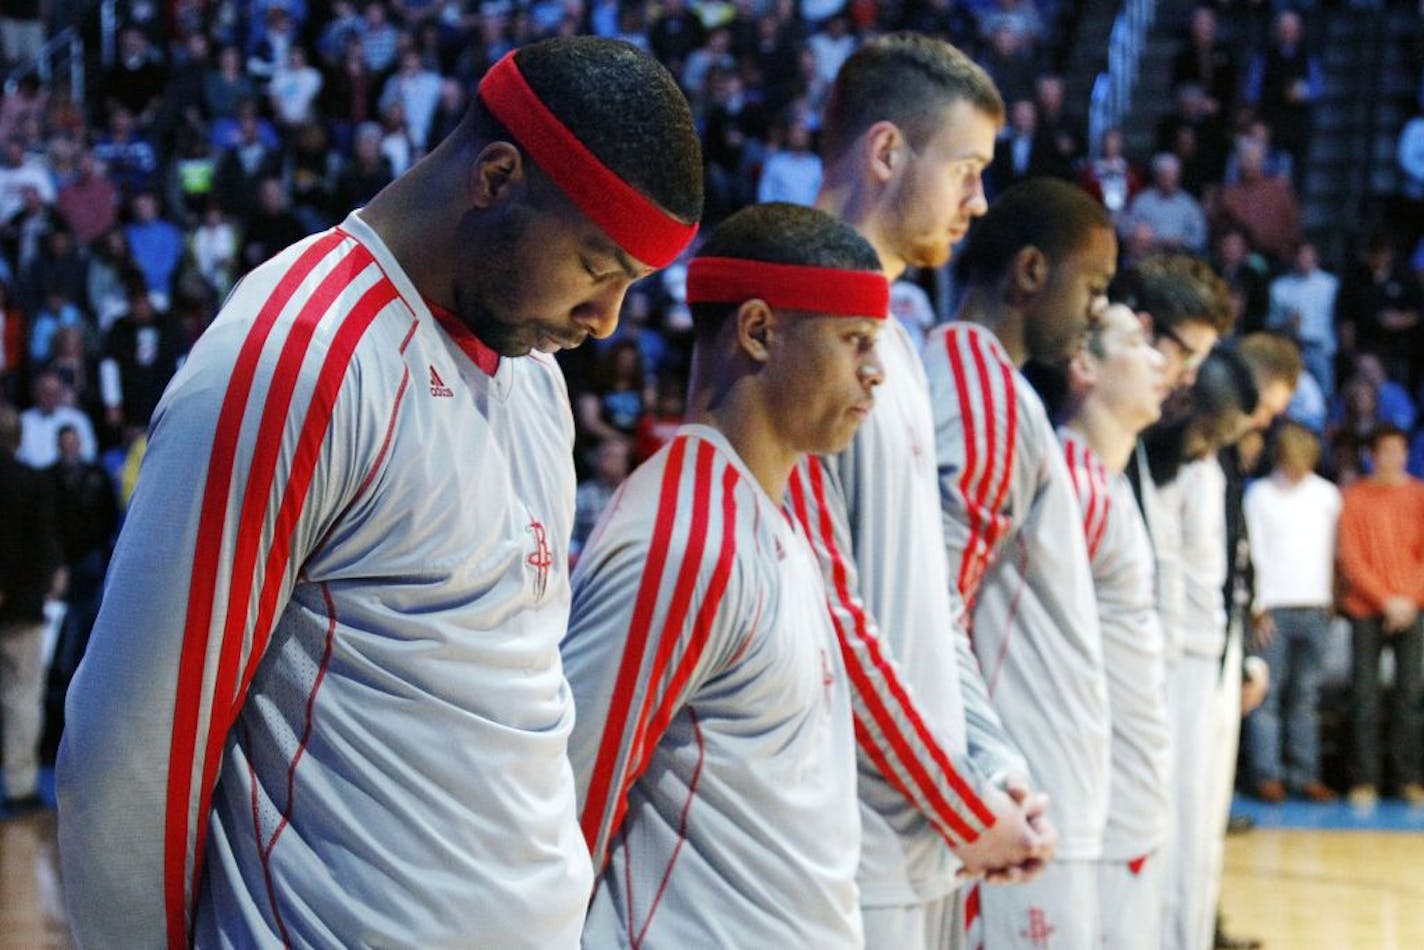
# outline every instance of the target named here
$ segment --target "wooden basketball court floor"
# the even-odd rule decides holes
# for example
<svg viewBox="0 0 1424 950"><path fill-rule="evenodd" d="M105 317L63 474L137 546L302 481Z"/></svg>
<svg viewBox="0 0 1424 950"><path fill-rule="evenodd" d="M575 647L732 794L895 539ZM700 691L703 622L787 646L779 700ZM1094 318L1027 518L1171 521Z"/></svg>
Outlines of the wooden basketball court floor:
<svg viewBox="0 0 1424 950"><path fill-rule="evenodd" d="M1424 946L1424 810L1406 813L1402 806L1385 804L1376 816L1355 816L1336 821L1331 810L1302 811L1306 823L1325 827L1300 827L1301 821L1280 818L1281 811L1257 810L1259 828L1227 840L1222 903L1232 933L1260 936L1272 950L1421 950ZM71 946L62 912L62 885L58 865L53 811L0 822L0 950L58 950Z"/></svg>

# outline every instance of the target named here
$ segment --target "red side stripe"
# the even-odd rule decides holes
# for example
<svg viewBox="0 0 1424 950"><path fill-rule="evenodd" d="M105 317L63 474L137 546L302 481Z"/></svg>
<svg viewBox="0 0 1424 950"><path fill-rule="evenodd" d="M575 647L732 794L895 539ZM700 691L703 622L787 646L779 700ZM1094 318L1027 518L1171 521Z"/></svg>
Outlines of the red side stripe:
<svg viewBox="0 0 1424 950"><path fill-rule="evenodd" d="M965 915L966 927L971 926L978 920L981 912L981 899L980 886L977 882L970 885L966 894Z"/></svg>
<svg viewBox="0 0 1424 950"><path fill-rule="evenodd" d="M648 730L649 737L660 737L666 730L676 712L675 704L701 659L711 632L711 628L729 579L735 552L736 522L737 514L735 492L740 477L733 465L727 465L722 472L722 537L714 570L698 610L689 639L671 682L666 689L663 701ZM652 753L649 745L638 773L646 769ZM676 640L677 630L672 628L669 640Z"/></svg>
<svg viewBox="0 0 1424 950"><path fill-rule="evenodd" d="M981 514L984 534L980 538L981 554L977 565L980 577L974 579L975 592L997 540L998 507L986 508L998 475L996 468L1002 446L997 440L996 422L997 402L984 349L984 337L987 331L976 330L965 333L970 343L982 402L976 407L972 401L966 408L965 412L976 412L982 416L985 434L985 454L982 477L975 493L974 504ZM1012 398L1006 392L1005 399Z"/></svg>
<svg viewBox="0 0 1424 950"><path fill-rule="evenodd" d="M697 761L690 780L686 799L680 814L677 841L670 856L642 927L631 940L631 950L639 950L651 924L655 913L665 892L671 874L686 840L690 808L695 798L705 760L705 746L699 720L694 709L689 705L688 712L693 727L698 753ZM627 891L629 911L629 933L632 933L633 894L631 888Z"/></svg>
<svg viewBox="0 0 1424 950"><path fill-rule="evenodd" d="M1130 872L1135 876L1140 874L1151 854L1145 854L1129 861L1127 866Z"/></svg>
<svg viewBox="0 0 1424 950"><path fill-rule="evenodd" d="M595 848L608 802L618 750L625 730L646 648L668 550L688 439L682 438L672 442L666 463L661 489L655 530L630 624L629 635L616 681L581 820L581 826L589 846ZM609 828L609 839L615 832Z"/></svg>
<svg viewBox="0 0 1424 950"><path fill-rule="evenodd" d="M315 268L343 239L333 231L311 244L285 273L259 313L241 347L223 401L211 449L196 542L175 697L173 735L170 743L165 812L164 871L164 898L168 945L175 950L188 947L187 863L194 761L205 668L229 492L242 421L261 352L280 313ZM193 853L194 869L202 868L203 853L200 845ZM200 816L196 824L201 829L206 819Z"/></svg>
<svg viewBox="0 0 1424 950"><path fill-rule="evenodd" d="M969 579L981 528L978 509L971 502L970 484L975 478L979 457L974 416L972 411L965 364L958 345L962 332L951 329L945 336L947 353L959 403L964 432L965 460L958 484L968 519L968 536L961 557L956 583L959 592L969 608ZM985 389L982 377L978 385L981 391Z"/></svg>
<svg viewBox="0 0 1424 950"><path fill-rule="evenodd" d="M258 611L248 665L230 714L235 717L269 639L279 598L283 592L283 578L292 554L292 537L306 501L321 447L324 442L341 386L357 345L380 312L396 298L397 292L393 284L383 278L365 291L337 329L317 379L311 402L300 433L285 491L277 515L260 588Z"/></svg>
<svg viewBox="0 0 1424 950"><path fill-rule="evenodd" d="M1015 370L1006 360L998 359L1005 401L1006 431L1002 446L1004 462L997 491L994 496L991 507L996 523L995 537L990 543L995 543L1009 525L1008 520L1000 515L1013 477L1016 450L1018 399L1014 376Z"/></svg>
<svg viewBox="0 0 1424 950"><path fill-rule="evenodd" d="M241 703L239 663L248 626L250 597L256 580L256 569L262 532L257 528L264 521L271 502L288 417L304 359L317 326L355 276L371 261L371 254L359 243L325 276L312 295L306 299L286 337L264 399L263 410L240 509L240 525L251 526L238 532L230 575L230 585L203 764L197 837L199 854L206 844L206 818L218 769L221 747L232 722L234 709ZM251 665L255 668L259 636L265 648L265 635L254 626ZM196 864L191 873L194 894L202 867Z"/></svg>
<svg viewBox="0 0 1424 950"><path fill-rule="evenodd" d="M680 639L679 635L688 614L704 554L710 510L711 472L715 451L710 443L697 440L693 493L693 508L687 544L681 553L681 562L663 625L657 636L657 647L645 696L629 739L627 761L633 765L626 770L616 796L614 822L610 832L619 828L626 812L628 791L647 766L660 735L649 728L654 698Z"/></svg>
<svg viewBox="0 0 1424 950"><path fill-rule="evenodd" d="M845 562L835 543L833 528L826 503L820 460L814 456L807 460L812 492L820 512L820 535L832 561L833 582L842 607L851 614L855 624L855 635L882 676L891 695L918 738L964 804L985 827L993 824L993 816L954 768L919 716L893 669L883 656L878 640L870 636L866 615L850 594ZM859 694L902 765L914 779L931 806L944 822L967 842L973 842L978 835L943 797L874 689L855 652L849 646L849 637L838 622L837 628L847 669Z"/></svg>

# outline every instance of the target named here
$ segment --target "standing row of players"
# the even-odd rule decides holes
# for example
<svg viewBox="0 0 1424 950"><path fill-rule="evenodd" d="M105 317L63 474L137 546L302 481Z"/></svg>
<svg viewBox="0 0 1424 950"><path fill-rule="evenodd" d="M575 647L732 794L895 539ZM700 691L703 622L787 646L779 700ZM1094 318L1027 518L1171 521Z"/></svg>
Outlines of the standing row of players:
<svg viewBox="0 0 1424 950"><path fill-rule="evenodd" d="M1149 261L1128 276L1129 306L1106 306L1118 250L1107 213L1071 185L1030 181L987 207L981 184L1005 110L988 76L947 43L904 34L871 40L843 65L826 112L820 209L759 205L731 217L700 246L687 272L695 340L687 426L619 490L569 578L573 425L553 350L612 333L626 288L685 251L701 208L701 160L688 106L660 66L617 42L565 38L520 49L493 66L459 130L341 226L289 248L243 281L164 395L89 652L73 685L59 767L60 843L71 924L85 945L948 947L1208 945L1197 935L1212 855L1196 853L1219 796L1207 770L1220 677L1187 680L1185 658L1209 649L1187 635L1166 687L1174 633L1218 620L1203 592L1225 556L1205 462L1254 409L1264 370L1212 349L1225 309L1210 278L1183 261ZM888 283L910 266L940 267L980 215L961 267L968 283L959 321L933 331L922 354L888 313ZM1173 392L1178 406L1151 456L1137 438ZM1124 471L1140 455L1136 493Z"/></svg>

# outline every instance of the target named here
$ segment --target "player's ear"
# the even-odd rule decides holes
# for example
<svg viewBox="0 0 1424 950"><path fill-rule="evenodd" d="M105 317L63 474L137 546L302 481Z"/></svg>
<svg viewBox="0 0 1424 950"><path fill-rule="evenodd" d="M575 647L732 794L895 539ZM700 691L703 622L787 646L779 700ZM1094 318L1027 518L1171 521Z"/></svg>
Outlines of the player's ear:
<svg viewBox="0 0 1424 950"><path fill-rule="evenodd" d="M1039 248L1030 245L1019 250L1012 261L1010 274L1014 290L1021 294L1030 295L1038 293L1047 284L1050 267L1047 258Z"/></svg>
<svg viewBox="0 0 1424 950"><path fill-rule="evenodd" d="M1067 375L1070 391L1075 391L1094 388L1099 382L1099 365L1097 360L1089 351L1087 347L1083 346L1076 352L1067 365Z"/></svg>
<svg viewBox="0 0 1424 950"><path fill-rule="evenodd" d="M734 318L736 323L738 350L755 363L766 363L770 358L771 339L774 320L772 309L762 300L755 298L743 303L738 309Z"/></svg>
<svg viewBox="0 0 1424 950"><path fill-rule="evenodd" d="M511 199L525 181L525 170L523 158L517 147L508 142L496 141L485 146L476 157L470 169L469 198L472 207L486 209Z"/></svg>
<svg viewBox="0 0 1424 950"><path fill-rule="evenodd" d="M893 178L899 169L908 160L909 155L903 134L895 124L886 120L882 120L873 124L862 136L863 160L866 164L873 180L883 183Z"/></svg>

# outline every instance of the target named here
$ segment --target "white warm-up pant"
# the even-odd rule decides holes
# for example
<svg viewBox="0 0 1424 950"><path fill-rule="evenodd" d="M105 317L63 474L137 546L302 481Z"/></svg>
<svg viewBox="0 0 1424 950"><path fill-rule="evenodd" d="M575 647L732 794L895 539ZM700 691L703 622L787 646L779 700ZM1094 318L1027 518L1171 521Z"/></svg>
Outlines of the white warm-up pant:
<svg viewBox="0 0 1424 950"><path fill-rule="evenodd" d="M965 922L964 899L967 888L962 887L937 900L904 905L884 906L861 906L866 950L965 950Z"/></svg>
<svg viewBox="0 0 1424 950"><path fill-rule="evenodd" d="M1099 895L1103 949L1108 950L1139 950L1156 946L1161 932L1161 896L1162 856L1159 850L1133 861L1122 860L1098 862Z"/></svg>
<svg viewBox="0 0 1424 950"><path fill-rule="evenodd" d="M988 950L1097 950L1101 945L1098 889L1099 861L1053 860L1042 875L1031 883L1010 885L985 885L981 888L984 926L984 947Z"/></svg>
<svg viewBox="0 0 1424 950"><path fill-rule="evenodd" d="M1240 725L1241 656L1239 637L1233 637L1226 656L1188 653L1168 668L1168 701L1173 749L1173 820L1170 841L1163 854L1162 883L1163 950L1209 950L1213 944L1216 907L1220 891L1225 827L1228 818Z"/></svg>

